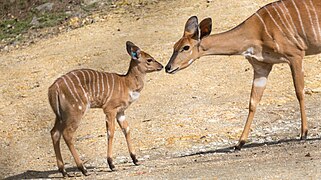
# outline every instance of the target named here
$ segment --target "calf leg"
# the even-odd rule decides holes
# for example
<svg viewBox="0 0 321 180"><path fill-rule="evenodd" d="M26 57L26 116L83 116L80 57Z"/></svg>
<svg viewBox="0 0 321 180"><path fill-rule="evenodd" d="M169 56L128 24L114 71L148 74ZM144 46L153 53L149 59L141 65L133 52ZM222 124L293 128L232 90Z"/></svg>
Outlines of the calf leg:
<svg viewBox="0 0 321 180"><path fill-rule="evenodd" d="M128 123L125 118L124 112L121 112L117 114L117 121L125 136L129 152L134 164L137 165L138 165L138 161L132 147L131 139L130 134L130 129Z"/></svg>
<svg viewBox="0 0 321 180"><path fill-rule="evenodd" d="M116 170L114 164L113 165L112 152L112 147L114 135L115 127L115 122L116 112L109 112L104 114L106 114L106 120L107 138L108 142L107 153L107 161L109 166L112 171Z"/></svg>
<svg viewBox="0 0 321 180"><path fill-rule="evenodd" d="M62 133L62 125L58 117L56 117L55 125L51 131L51 136L53 144L56 157L58 169L60 173L61 172L64 177L68 176L67 175L67 173L64 167L64 163L62 158L60 146L60 141Z"/></svg>
<svg viewBox="0 0 321 180"><path fill-rule="evenodd" d="M64 130L63 132L63 136L66 143L68 147L71 152L74 159L79 170L85 175L89 175L88 172L84 166L82 161L79 156L74 146L74 144L73 137L74 133L78 127L78 124L79 120L77 119L68 119L68 124Z"/></svg>

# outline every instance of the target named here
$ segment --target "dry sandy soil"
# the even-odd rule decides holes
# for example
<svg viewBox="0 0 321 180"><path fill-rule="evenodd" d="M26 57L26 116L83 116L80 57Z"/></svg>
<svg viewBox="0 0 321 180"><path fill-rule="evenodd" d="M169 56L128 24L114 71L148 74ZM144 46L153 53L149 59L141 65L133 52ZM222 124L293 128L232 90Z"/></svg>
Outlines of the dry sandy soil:
<svg viewBox="0 0 321 180"><path fill-rule="evenodd" d="M250 65L242 56L212 56L199 59L189 68L174 75L167 75L164 71L147 75L146 85L139 99L125 112L131 128L134 147L143 165L135 166L130 162L124 137L119 128L117 128L114 146L114 160L118 171L112 172L107 168L106 157L106 135L104 115L100 109L91 109L82 120L81 125L76 134L76 147L91 174L87 177L82 176L75 168L75 164L66 145L62 142L62 150L67 170L80 179L106 179L115 178L152 179L156 178L173 179L190 178L233 179L321 179L321 96L320 92L321 84L321 55L305 57L305 81L307 90L315 92L306 95L306 104L309 127L309 141L299 141L300 123L299 107L295 95L289 68L286 64L276 65L271 73L266 91L255 118L249 138L249 142L240 152L234 152L230 147L237 143L247 116L249 95L253 73ZM31 178L60 178L58 171L49 133L53 125L54 116L47 100L47 89L54 80L66 72L78 68L90 68L112 72L124 73L127 69L130 59L125 50L125 42L130 39L165 65L171 55L173 43L181 37L186 20L193 14L202 18L213 17L213 33L221 32L230 29L242 21L271 0L218 0L214 1L178 0L176 1L162 1L156 5L149 5L130 13L121 9L109 14L105 21L86 26L39 42L26 48L0 54L0 178L14 179Z"/></svg>

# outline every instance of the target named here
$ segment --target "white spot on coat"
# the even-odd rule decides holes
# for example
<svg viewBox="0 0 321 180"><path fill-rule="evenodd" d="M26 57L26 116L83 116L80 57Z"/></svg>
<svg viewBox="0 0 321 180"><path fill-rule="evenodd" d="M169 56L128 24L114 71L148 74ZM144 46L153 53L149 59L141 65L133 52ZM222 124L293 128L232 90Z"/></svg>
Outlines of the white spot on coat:
<svg viewBox="0 0 321 180"><path fill-rule="evenodd" d="M265 77L262 77L254 79L253 83L255 87L265 87L265 86L267 82L267 78Z"/></svg>
<svg viewBox="0 0 321 180"><path fill-rule="evenodd" d="M125 117L126 116L122 115L118 117L117 118L118 122L122 122L125 121Z"/></svg>
<svg viewBox="0 0 321 180"><path fill-rule="evenodd" d="M254 56L254 48L253 47L249 47L246 51L242 53L245 57L252 57L253 54Z"/></svg>
<svg viewBox="0 0 321 180"><path fill-rule="evenodd" d="M129 94L130 98L130 102L136 101L139 97L140 96L140 92L132 91L130 91Z"/></svg>

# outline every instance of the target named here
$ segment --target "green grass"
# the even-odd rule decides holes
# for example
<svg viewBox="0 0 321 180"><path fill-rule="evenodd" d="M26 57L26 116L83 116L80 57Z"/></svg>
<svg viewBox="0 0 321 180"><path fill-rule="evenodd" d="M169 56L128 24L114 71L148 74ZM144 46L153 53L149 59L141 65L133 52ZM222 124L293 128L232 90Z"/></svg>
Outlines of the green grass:
<svg viewBox="0 0 321 180"><path fill-rule="evenodd" d="M62 12L57 12L55 13L47 13L36 16L35 14L29 14L27 18L19 20L15 19L12 19L0 21L0 40L4 39L13 38L17 37L20 34L27 32L32 26L30 23L33 17L35 16L38 18L39 24L36 28L40 28L51 27L58 25L67 18L66 14Z"/></svg>
<svg viewBox="0 0 321 180"><path fill-rule="evenodd" d="M14 38L20 34L25 32L31 27L30 23L31 19L30 17L23 20L18 20L14 19L6 20L0 22L0 40L3 39L10 38Z"/></svg>
<svg viewBox="0 0 321 180"><path fill-rule="evenodd" d="M59 13L50 13L44 14L39 17L38 18L39 23L40 23L39 27L42 28L46 27L50 27L58 25L68 17L65 13L61 12L57 12Z"/></svg>

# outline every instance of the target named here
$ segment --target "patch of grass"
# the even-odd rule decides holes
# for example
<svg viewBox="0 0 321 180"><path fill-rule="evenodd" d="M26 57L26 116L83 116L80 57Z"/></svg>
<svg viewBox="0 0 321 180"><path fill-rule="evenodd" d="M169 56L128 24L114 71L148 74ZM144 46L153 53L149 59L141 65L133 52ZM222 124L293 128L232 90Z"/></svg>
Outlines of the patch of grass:
<svg viewBox="0 0 321 180"><path fill-rule="evenodd" d="M67 18L69 17L63 12L58 12L56 13L48 13L40 15L40 17L38 17L38 20L40 24L39 25L40 28L49 27L55 26L58 25Z"/></svg>
<svg viewBox="0 0 321 180"><path fill-rule="evenodd" d="M14 38L20 34L25 32L31 27L30 23L31 19L31 17L29 17L23 20L12 19L0 21L0 39L13 38Z"/></svg>

